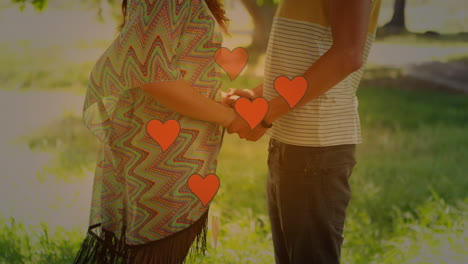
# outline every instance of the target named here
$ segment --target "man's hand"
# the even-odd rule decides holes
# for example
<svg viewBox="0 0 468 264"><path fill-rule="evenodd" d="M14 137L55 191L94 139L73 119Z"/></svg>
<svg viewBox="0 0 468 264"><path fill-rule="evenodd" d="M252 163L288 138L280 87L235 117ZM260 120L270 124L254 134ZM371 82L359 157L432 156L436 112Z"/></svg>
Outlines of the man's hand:
<svg viewBox="0 0 468 264"><path fill-rule="evenodd" d="M241 139L245 139L250 136L251 130L251 129L247 122L237 114L236 115L236 116L229 126L227 127L227 131L229 134L236 133L238 134Z"/></svg>
<svg viewBox="0 0 468 264"><path fill-rule="evenodd" d="M252 129L247 138L246 139L249 141L257 141L265 134L268 129L268 128L263 127L262 125L258 125L253 131Z"/></svg>
<svg viewBox="0 0 468 264"><path fill-rule="evenodd" d="M251 129L247 122L242 118L238 114L231 124L227 127L228 134L237 133L241 139L245 139L249 141L256 141L260 139L265 133L268 129L260 125L258 125L255 129ZM230 88L226 93L222 92L222 103L226 106L233 108L236 101L239 97L244 97L252 100L263 95L263 84L261 84L256 87L252 89L234 89Z"/></svg>
<svg viewBox="0 0 468 264"><path fill-rule="evenodd" d="M259 125L254 129L252 130L246 121L238 115L237 115L231 123L227 128L227 131L229 134L236 133L238 134L239 138L248 140L249 141L257 141L264 135L267 130L267 128L262 127L264 126Z"/></svg>

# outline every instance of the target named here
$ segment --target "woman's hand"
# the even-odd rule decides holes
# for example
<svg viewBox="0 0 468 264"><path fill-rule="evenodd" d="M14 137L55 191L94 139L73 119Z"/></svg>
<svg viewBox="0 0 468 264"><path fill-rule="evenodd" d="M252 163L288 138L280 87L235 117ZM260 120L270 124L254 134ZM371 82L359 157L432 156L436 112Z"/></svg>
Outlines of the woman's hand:
<svg viewBox="0 0 468 264"><path fill-rule="evenodd" d="M227 93L221 91L222 99L221 103L227 107L233 108L234 106L235 101L241 97L237 95L231 95Z"/></svg>
<svg viewBox="0 0 468 264"><path fill-rule="evenodd" d="M245 139L249 141L256 141L262 137L267 130L259 125L256 129L251 129L247 122L236 113L236 117L232 121L227 127L228 134L237 133L241 139ZM261 84L253 89L234 89L230 88L227 92L221 92L222 96L222 104L228 107L233 108L235 103L240 97L244 97L252 100L259 97L263 96L263 84Z"/></svg>
<svg viewBox="0 0 468 264"><path fill-rule="evenodd" d="M224 117L222 122L220 122L221 125L226 128L229 128L236 118L237 116L236 111L235 113L234 109L230 108L226 106L225 107L224 109L225 111Z"/></svg>

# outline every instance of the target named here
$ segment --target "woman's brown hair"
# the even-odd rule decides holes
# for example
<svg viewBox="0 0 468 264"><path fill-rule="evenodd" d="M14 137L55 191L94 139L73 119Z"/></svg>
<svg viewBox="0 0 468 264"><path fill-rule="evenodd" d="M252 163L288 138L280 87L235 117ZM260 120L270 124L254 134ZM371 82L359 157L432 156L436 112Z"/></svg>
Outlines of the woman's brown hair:
<svg viewBox="0 0 468 264"><path fill-rule="evenodd" d="M219 0L203 0L201 1L205 1L211 12L215 18L222 28L225 33L228 33L227 29L229 21L229 20L225 15L225 11L222 5ZM127 4L128 0L123 0L122 3L122 7L121 7L123 15L123 21L121 25L118 28L119 31L123 28L126 22L126 18Z"/></svg>

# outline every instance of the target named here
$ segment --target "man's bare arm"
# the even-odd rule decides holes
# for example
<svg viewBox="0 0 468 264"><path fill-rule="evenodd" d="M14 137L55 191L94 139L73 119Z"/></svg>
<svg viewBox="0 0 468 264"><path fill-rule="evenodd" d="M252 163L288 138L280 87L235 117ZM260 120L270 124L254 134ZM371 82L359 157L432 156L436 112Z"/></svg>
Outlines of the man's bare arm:
<svg viewBox="0 0 468 264"><path fill-rule="evenodd" d="M369 23L371 10L371 1L367 0L330 0L330 19L333 41L331 48L312 65L303 75L308 80L308 88L306 93L302 99L298 103L295 108L299 107L320 96L340 82L353 72L361 68L363 53L367 37ZM288 104L282 97L278 96L270 101L269 110L265 120L268 124L272 122L290 111Z"/></svg>

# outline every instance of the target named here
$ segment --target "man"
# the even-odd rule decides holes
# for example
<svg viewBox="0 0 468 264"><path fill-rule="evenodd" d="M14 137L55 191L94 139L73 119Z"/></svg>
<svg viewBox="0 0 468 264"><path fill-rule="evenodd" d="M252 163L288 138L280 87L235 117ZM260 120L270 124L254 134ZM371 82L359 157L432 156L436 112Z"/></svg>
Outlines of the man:
<svg viewBox="0 0 468 264"><path fill-rule="evenodd" d="M238 132L240 137L256 142L266 131L271 136L269 148L268 167L269 173L267 184L268 206L272 230L276 264L339 263L343 238L345 215L351 192L348 181L355 163L355 145L361 143L360 123L357 109L358 101L355 95L370 48L374 40L381 0L281 0L274 19L266 56L264 83L251 90L230 90L223 98L224 103L232 105L236 96L252 98L264 96L269 102L269 110L260 126L250 131L239 118L228 129L229 133ZM286 101L274 90L274 80L281 75L291 79L302 75L307 81L307 90L303 97L292 110Z"/></svg>

